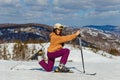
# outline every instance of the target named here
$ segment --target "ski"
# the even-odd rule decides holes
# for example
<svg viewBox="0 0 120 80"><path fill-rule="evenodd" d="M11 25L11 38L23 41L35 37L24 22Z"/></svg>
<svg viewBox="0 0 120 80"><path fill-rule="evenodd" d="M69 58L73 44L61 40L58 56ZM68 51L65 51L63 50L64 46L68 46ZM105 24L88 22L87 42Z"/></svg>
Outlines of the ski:
<svg viewBox="0 0 120 80"><path fill-rule="evenodd" d="M71 70L68 72L58 72L54 71L53 73L73 73L75 72Z"/></svg>
<svg viewBox="0 0 120 80"><path fill-rule="evenodd" d="M83 74L88 75L94 76L98 73L88 73L80 72Z"/></svg>

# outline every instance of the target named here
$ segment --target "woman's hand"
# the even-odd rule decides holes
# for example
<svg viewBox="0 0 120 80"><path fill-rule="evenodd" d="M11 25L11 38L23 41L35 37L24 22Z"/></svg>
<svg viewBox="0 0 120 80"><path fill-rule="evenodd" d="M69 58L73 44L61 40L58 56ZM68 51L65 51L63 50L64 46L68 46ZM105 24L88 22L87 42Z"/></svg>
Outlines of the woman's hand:
<svg viewBox="0 0 120 80"><path fill-rule="evenodd" d="M75 34L78 36L80 34L80 30L77 30Z"/></svg>

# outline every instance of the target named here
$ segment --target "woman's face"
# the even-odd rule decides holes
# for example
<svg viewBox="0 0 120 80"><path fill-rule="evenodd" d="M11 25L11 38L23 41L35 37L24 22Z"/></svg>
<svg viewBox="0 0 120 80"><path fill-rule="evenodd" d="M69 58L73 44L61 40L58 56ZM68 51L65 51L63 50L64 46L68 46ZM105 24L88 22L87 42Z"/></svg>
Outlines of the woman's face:
<svg viewBox="0 0 120 80"><path fill-rule="evenodd" d="M56 34L59 35L61 34L62 30L60 29L56 29Z"/></svg>

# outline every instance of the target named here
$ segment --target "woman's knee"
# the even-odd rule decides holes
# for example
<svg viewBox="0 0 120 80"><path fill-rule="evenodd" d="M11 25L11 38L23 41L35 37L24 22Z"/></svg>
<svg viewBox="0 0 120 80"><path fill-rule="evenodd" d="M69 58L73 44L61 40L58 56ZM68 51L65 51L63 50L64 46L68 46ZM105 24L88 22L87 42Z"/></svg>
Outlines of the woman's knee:
<svg viewBox="0 0 120 80"><path fill-rule="evenodd" d="M47 72L51 72L53 68L47 68L46 70Z"/></svg>
<svg viewBox="0 0 120 80"><path fill-rule="evenodd" d="M69 54L70 52L71 51L67 48L65 48L65 52Z"/></svg>

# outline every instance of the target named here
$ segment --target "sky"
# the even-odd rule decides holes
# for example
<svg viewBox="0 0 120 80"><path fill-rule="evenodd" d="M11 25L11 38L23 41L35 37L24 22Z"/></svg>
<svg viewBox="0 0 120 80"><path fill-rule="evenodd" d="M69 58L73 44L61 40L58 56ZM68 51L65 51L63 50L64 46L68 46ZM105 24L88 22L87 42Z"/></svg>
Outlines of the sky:
<svg viewBox="0 0 120 80"><path fill-rule="evenodd" d="M38 23L50 25L54 25L56 23L60 23L64 25L78 26L93 25L113 25L120 26L120 0L0 0L0 23Z"/></svg>

